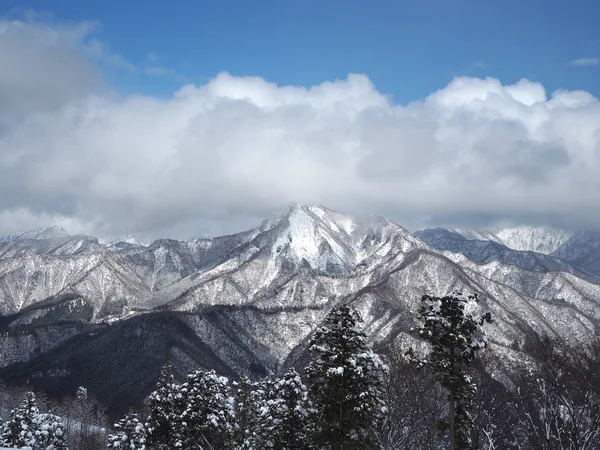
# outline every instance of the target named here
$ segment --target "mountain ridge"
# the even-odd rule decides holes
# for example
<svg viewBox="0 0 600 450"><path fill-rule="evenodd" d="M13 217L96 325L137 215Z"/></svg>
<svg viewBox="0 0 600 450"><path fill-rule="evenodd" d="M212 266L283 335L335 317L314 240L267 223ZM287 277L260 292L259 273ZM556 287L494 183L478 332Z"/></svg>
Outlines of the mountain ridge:
<svg viewBox="0 0 600 450"><path fill-rule="evenodd" d="M376 216L353 217L316 205L294 205L247 231L222 237L187 240L159 239L148 245L116 246L91 237L73 236L34 240L27 238L0 242L0 356L0 376L8 381L36 383L45 389L67 390L93 376L89 355L104 361L106 353L121 352L118 335L123 333L123 352L131 356L131 346L140 349L132 366L143 366L143 359L170 358L182 373L194 365L208 365L236 376L272 372L302 359L304 343L332 307L344 302L358 309L365 320L364 326L373 345L415 340L409 333L422 294L444 295L456 290L480 293L481 303L470 305L473 311L490 310L496 319L488 333L505 365L519 364L531 340L548 333L568 342L585 341L600 332L600 284L593 270L593 251L578 252L585 236L565 242L571 262L578 258L588 266L582 268L553 255L511 249L488 234L441 229L411 233L392 221ZM159 340L147 338L153 325L168 330ZM142 398L151 378L158 375L152 371L134 394ZM112 387L127 373L103 374L115 377L105 384ZM95 394L108 395L102 383ZM137 342L145 336L149 343ZM114 366L107 361L105 371Z"/></svg>

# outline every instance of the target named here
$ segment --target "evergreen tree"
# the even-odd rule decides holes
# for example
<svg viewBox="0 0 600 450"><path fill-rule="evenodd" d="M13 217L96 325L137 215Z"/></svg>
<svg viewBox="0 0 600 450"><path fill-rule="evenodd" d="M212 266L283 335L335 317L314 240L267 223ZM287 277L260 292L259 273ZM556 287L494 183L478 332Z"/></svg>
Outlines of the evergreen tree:
<svg viewBox="0 0 600 450"><path fill-rule="evenodd" d="M188 375L186 383L181 386L181 390L185 403L185 409L178 419L179 433L181 441L175 445L185 449L199 448L208 449L224 448L229 439L233 421L233 400L230 396L230 392L227 378L216 375L215 371L197 370Z"/></svg>
<svg viewBox="0 0 600 450"><path fill-rule="evenodd" d="M109 435L107 447L111 449L146 450L146 431L143 423L138 420L137 415L130 411L124 418L114 425L115 429L115 433Z"/></svg>
<svg viewBox="0 0 600 450"><path fill-rule="evenodd" d="M68 450L66 430L61 418L53 414L39 414L34 418L35 426L36 446L33 450Z"/></svg>
<svg viewBox="0 0 600 450"><path fill-rule="evenodd" d="M385 407L382 392L383 377L387 368L378 356L367 346L365 334L357 326L362 320L357 311L351 310L346 304L333 309L326 318L323 326L317 329L309 343L309 349L316 355L305 370L309 380L309 394L315 409L311 415L311 426L314 427L316 444L322 448L335 450L368 449L375 448L371 432L372 428L377 424Z"/></svg>
<svg viewBox="0 0 600 450"><path fill-rule="evenodd" d="M147 445L149 449L156 450L169 450L175 447L176 443L181 440L176 422L184 410L184 402L180 390L180 386L175 383L172 373L172 368L170 364L166 363L163 367L160 374L155 391L150 394L149 401L150 414L145 425L147 436Z"/></svg>
<svg viewBox="0 0 600 450"><path fill-rule="evenodd" d="M257 448L257 444L259 425L259 392L258 383L252 382L248 377L243 377L238 381L232 383L235 389L234 402L234 410L235 420L231 435L231 447L235 450L248 450Z"/></svg>
<svg viewBox="0 0 600 450"><path fill-rule="evenodd" d="M281 378L268 380L263 386L261 399L259 406L260 433L262 448L269 448L281 450L301 450L310 448L308 432L308 418L310 410L306 388L297 372L292 369Z"/></svg>
<svg viewBox="0 0 600 450"><path fill-rule="evenodd" d="M11 420L5 424L3 435L3 445L6 445L19 448L26 447L36 448L36 431L37 427L36 421L39 411L34 393L28 392L19 406L11 411Z"/></svg>
<svg viewBox="0 0 600 450"><path fill-rule="evenodd" d="M407 356L419 365L426 365L432 368L439 376L441 384L449 392L450 410L450 450L470 448L469 430L471 426L470 406L476 387L468 371L477 351L486 347L488 341L479 332L480 328L485 322L492 323L491 314L488 312L476 320L469 314L465 314L466 304L478 302L476 293L465 298L460 292L454 292L453 295L438 297L427 295L422 296L423 305L419 308L419 316L423 325L417 329L419 335L431 344L431 351L426 359L417 358L414 351L410 349Z"/></svg>

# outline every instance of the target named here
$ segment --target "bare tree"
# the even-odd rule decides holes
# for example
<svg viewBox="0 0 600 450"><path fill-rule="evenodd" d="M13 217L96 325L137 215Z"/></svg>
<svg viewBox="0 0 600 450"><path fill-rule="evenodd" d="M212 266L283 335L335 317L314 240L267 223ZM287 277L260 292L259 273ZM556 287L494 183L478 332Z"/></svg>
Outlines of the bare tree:
<svg viewBox="0 0 600 450"><path fill-rule="evenodd" d="M599 448L600 436L600 376L598 372L600 368L600 344L596 343L583 350L567 347L563 344L545 337L540 343L535 354L537 359L535 367L521 373L518 385L517 405L520 415L521 434L527 438L531 448L542 450L593 450Z"/></svg>
<svg viewBox="0 0 600 450"><path fill-rule="evenodd" d="M447 416L448 403L447 394L438 381L434 373L427 368L418 369L407 361L405 357L399 349L389 347L383 351L386 362L389 367L389 373L385 380L385 389L384 394L387 407L386 413L380 426L374 431L377 443L385 450L438 449L447 438L447 430L441 425L443 418Z"/></svg>

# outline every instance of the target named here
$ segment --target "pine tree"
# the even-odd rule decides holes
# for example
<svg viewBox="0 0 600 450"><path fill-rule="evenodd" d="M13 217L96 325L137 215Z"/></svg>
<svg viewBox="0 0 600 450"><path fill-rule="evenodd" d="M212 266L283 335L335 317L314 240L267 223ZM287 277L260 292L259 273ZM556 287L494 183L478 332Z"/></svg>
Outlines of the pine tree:
<svg viewBox="0 0 600 450"><path fill-rule="evenodd" d="M297 372L293 369L281 377L268 380L263 385L261 399L259 405L259 415L260 425L259 429L261 448L269 448L283 450L301 450L310 448L308 432L308 419L310 408L306 388Z"/></svg>
<svg viewBox="0 0 600 450"><path fill-rule="evenodd" d="M248 377L243 377L239 380L232 383L235 389L234 402L234 411L235 419L231 434L230 446L235 450L249 450L258 448L257 445L259 426L259 384L252 381Z"/></svg>
<svg viewBox="0 0 600 450"><path fill-rule="evenodd" d="M181 440L178 431L176 421L183 412L185 407L179 386L174 381L171 365L167 363L163 367L160 374L155 391L150 394L149 401L150 413L145 425L147 436L147 445L149 449L156 450L169 450L175 447L176 443Z"/></svg>
<svg viewBox="0 0 600 450"><path fill-rule="evenodd" d="M411 360L421 366L426 365L432 368L439 376L441 384L449 392L450 408L450 450L470 448L469 430L471 426L470 406L476 387L467 370L475 358L476 351L486 347L488 341L479 332L480 328L485 322L492 323L491 314L488 312L476 320L469 314L465 314L466 304L478 302L476 293L465 298L460 292L454 292L453 295L438 297L427 295L422 296L423 305L419 308L419 316L423 325L417 329L419 335L431 344L431 351L426 359L417 358L411 348L407 354Z"/></svg>
<svg viewBox="0 0 600 450"><path fill-rule="evenodd" d="M332 310L326 318L324 325L315 332L309 343L309 348L316 356L305 369L309 382L309 396L313 402L315 410L311 415L311 426L315 428L315 441L321 447L334 450L369 449L375 448L370 431L377 423L385 407L382 394L383 377L387 368L378 356L367 346L365 334L357 326L362 320L358 312L343 305Z"/></svg>
<svg viewBox="0 0 600 450"><path fill-rule="evenodd" d="M37 406L35 396L32 392L28 392L24 399L18 407L11 411L11 419L6 423L3 434L3 445L6 445L19 448L26 447L36 448L36 431L37 427L36 420L39 414L39 410Z"/></svg>
<svg viewBox="0 0 600 450"><path fill-rule="evenodd" d="M217 376L214 370L208 372L201 370L197 370L188 375L186 383L181 386L181 390L185 403L185 409L178 419L179 433L181 437L181 447L186 449L197 448L209 449L224 448L229 439L232 428L234 414L233 409L233 399L230 395L230 391L227 378Z"/></svg>
<svg viewBox="0 0 600 450"><path fill-rule="evenodd" d="M38 414L34 419L36 431L35 432L37 447L34 447L34 450L38 449L43 450L68 450L66 430L61 418L53 414Z"/></svg>
<svg viewBox="0 0 600 450"><path fill-rule="evenodd" d="M107 448L113 449L142 450L146 450L146 431L143 423L138 420L137 415L130 411L124 418L114 425L115 429L115 434L109 434Z"/></svg>

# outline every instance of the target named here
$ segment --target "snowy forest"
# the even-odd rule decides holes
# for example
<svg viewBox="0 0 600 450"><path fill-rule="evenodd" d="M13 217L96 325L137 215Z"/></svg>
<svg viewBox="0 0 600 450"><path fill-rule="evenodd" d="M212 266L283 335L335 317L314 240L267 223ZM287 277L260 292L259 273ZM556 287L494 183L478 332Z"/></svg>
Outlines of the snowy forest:
<svg viewBox="0 0 600 450"><path fill-rule="evenodd" d="M465 305L478 300L476 295L465 296L457 292L444 297L423 296L416 326L411 329L416 346L381 345L374 353L362 329L360 313L345 305L335 307L307 343L311 358L304 368L262 378L229 380L212 371L197 369L177 383L167 360L155 388L143 405L109 426L100 402L89 397L84 386L71 398L58 402L13 386L2 386L2 443L4 447L37 450L93 450L102 448L140 450L194 449L253 450L269 449L288 450L405 450L478 449L600 450L600 341L576 349L548 338L537 338L528 351L536 363L517 367L510 373L499 372L499 357L485 337L485 328L494 318L488 313L475 317L467 313Z"/></svg>

